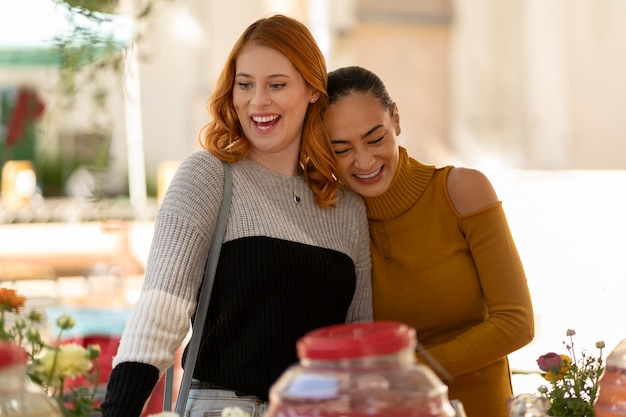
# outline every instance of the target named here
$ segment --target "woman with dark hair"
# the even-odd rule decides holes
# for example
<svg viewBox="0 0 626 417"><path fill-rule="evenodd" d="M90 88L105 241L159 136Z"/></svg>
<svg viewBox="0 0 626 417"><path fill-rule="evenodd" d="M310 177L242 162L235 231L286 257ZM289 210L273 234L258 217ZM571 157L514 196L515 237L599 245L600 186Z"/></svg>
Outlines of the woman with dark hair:
<svg viewBox="0 0 626 417"><path fill-rule="evenodd" d="M490 182L481 172L471 169L448 166L440 168L424 164L409 156L396 138L401 132L398 106L391 98L382 80L369 70L357 66L341 68L330 72L328 82L329 106L324 118L338 161L338 176L341 182L364 197L369 220L371 240L374 320L398 320L416 329L418 340L447 373L442 379L448 378L449 398L462 401L468 417L502 417L508 415L507 404L513 393L507 355L529 343L534 338L534 316L525 273L500 202ZM430 363L418 354L419 362Z"/></svg>
<svg viewBox="0 0 626 417"><path fill-rule="evenodd" d="M201 343L185 416L219 415L226 406L238 406L255 417L264 414L270 386L287 367L297 362L295 342L310 330L337 323L371 320L371 266L367 220L362 198L349 190L341 190L333 172L335 159L321 115L327 104L325 60L309 30L299 21L279 15L258 20L249 26L234 45L207 106L213 119L201 130L200 141L204 149L185 158L168 189L158 213L141 295L124 330L102 407L104 417L138 417L159 377L173 362L174 354L189 330L222 196L224 179L223 161L231 164L233 180L232 202Z"/></svg>

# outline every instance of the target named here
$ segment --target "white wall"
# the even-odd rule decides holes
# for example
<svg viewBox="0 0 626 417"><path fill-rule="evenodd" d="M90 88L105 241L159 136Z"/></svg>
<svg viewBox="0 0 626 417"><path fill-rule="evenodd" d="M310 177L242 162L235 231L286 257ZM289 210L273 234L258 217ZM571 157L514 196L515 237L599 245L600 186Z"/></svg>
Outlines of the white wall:
<svg viewBox="0 0 626 417"><path fill-rule="evenodd" d="M260 7L250 7L255 4L243 0L223 1L181 1L161 2L146 28L150 41L140 43L139 71L141 82L146 168L148 178L155 179L159 163L166 160L181 159L198 147L198 133L203 124L209 120L205 105L217 76L231 47L244 28L260 15Z"/></svg>
<svg viewBox="0 0 626 417"><path fill-rule="evenodd" d="M454 145L475 162L485 159L499 159L511 166L534 169L626 169L626 119L622 115L626 100L626 52L620 39L626 38L626 2L619 0L599 0L591 2L560 0L513 0L497 2L486 0L456 0L454 29L452 101L454 109L451 120Z"/></svg>

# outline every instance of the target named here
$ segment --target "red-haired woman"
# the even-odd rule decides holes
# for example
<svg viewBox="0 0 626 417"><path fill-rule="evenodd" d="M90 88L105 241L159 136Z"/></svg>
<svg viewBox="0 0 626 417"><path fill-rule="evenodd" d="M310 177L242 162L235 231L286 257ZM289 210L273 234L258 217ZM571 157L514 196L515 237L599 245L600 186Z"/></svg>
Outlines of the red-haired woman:
<svg viewBox="0 0 626 417"><path fill-rule="evenodd" d="M238 406L255 417L264 414L270 386L288 366L296 362L295 341L310 330L339 322L371 321L371 267L368 226L364 204L354 192L339 189L333 170L335 159L321 115L328 102L326 63L313 37L304 24L280 14L258 20L246 29L234 46L207 106L213 119L201 131L200 140L205 150L188 155L168 188L158 214L142 292L124 332L102 406L104 417L139 416L144 404L160 376L173 362L174 354L189 330L223 192L224 172L222 160L232 165L233 191L230 212L188 403L192 415L218 415L226 406Z"/></svg>

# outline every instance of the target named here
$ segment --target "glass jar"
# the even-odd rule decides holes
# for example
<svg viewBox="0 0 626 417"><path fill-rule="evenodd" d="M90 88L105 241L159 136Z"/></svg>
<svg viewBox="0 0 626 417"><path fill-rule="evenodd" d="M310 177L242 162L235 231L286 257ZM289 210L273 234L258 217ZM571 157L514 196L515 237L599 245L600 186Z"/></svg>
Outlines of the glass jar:
<svg viewBox="0 0 626 417"><path fill-rule="evenodd" d="M27 376L27 353L22 347L8 341L0 341L0 417L63 417L55 402L51 399L40 389L29 384Z"/></svg>
<svg viewBox="0 0 626 417"><path fill-rule="evenodd" d="M267 417L433 417L455 417L456 413L449 400L447 386L442 383L429 367L415 363L416 331L402 323L378 321L378 322L344 324L326 327L310 332L298 341L297 348L300 363L289 368L270 389L270 401Z"/></svg>
<svg viewBox="0 0 626 417"><path fill-rule="evenodd" d="M532 394L526 393L517 395L510 399L509 404L509 417L547 417L547 411L549 407L549 400L545 397L539 396Z"/></svg>
<svg viewBox="0 0 626 417"><path fill-rule="evenodd" d="M599 381L599 390L597 399L594 405L595 417L626 417L626 339L623 339L607 357L605 370Z"/></svg>

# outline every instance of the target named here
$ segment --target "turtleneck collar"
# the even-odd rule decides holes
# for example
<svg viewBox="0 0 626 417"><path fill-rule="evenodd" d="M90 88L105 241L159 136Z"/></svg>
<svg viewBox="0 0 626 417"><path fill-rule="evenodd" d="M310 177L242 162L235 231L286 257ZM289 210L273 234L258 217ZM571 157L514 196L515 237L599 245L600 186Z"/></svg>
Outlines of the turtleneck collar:
<svg viewBox="0 0 626 417"><path fill-rule="evenodd" d="M421 196L433 175L436 166L425 165L409 156L405 148L399 146L399 159L398 168L389 188L380 196L369 198L364 198L369 220L382 221L387 221L399 216L413 206Z"/></svg>

